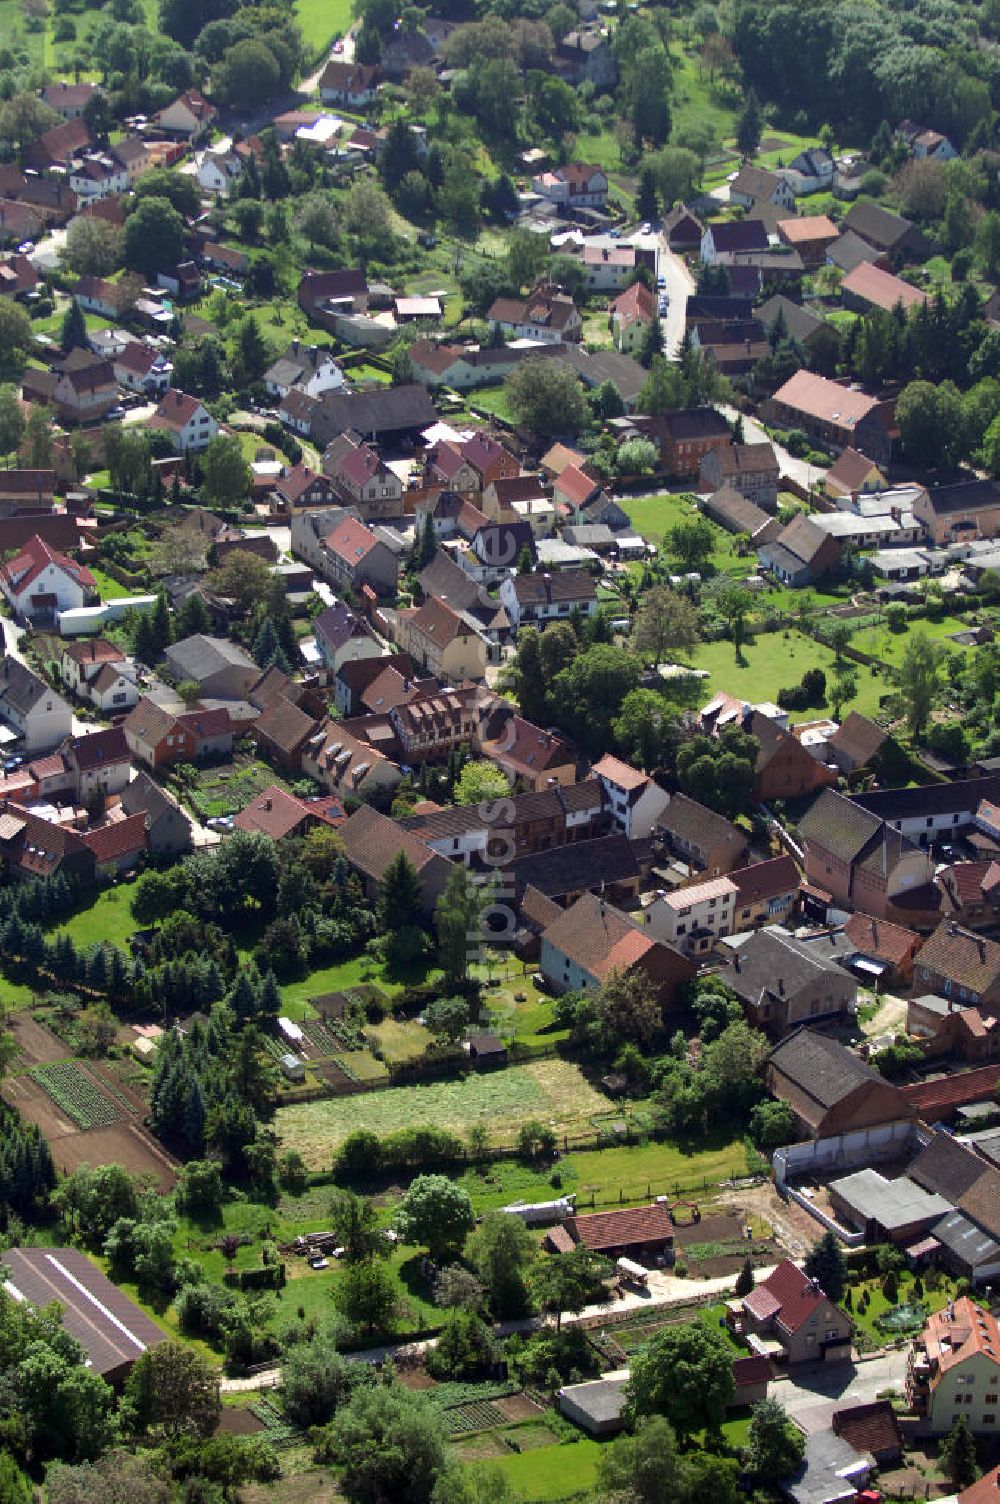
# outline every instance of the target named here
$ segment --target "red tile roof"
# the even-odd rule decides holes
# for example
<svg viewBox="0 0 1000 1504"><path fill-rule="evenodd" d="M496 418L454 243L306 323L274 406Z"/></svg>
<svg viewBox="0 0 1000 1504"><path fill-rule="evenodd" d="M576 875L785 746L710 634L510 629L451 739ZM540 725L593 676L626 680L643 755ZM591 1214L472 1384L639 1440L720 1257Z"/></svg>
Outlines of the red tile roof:
<svg viewBox="0 0 1000 1504"><path fill-rule="evenodd" d="M793 1263L786 1259L779 1264L768 1278L744 1299L744 1306L760 1320L768 1320L773 1315L784 1329L791 1333L796 1332L828 1298L818 1285Z"/></svg>
<svg viewBox="0 0 1000 1504"><path fill-rule="evenodd" d="M902 1096L924 1117L931 1119L945 1115L961 1106L992 1097L1000 1080L1000 1065L993 1064L959 1072L937 1080L901 1087Z"/></svg>
<svg viewBox="0 0 1000 1504"><path fill-rule="evenodd" d="M834 1411L831 1424L834 1433L844 1439L859 1453L869 1453L877 1458L898 1456L902 1449L902 1440L899 1425L891 1403L885 1399L868 1403L848 1406Z"/></svg>
<svg viewBox="0 0 1000 1504"><path fill-rule="evenodd" d="M573 1240L597 1251L646 1243L666 1244L673 1241L673 1228L668 1207L661 1202L636 1208L573 1216L567 1220L566 1228Z"/></svg>
<svg viewBox="0 0 1000 1504"><path fill-rule="evenodd" d="M34 535L26 544L20 553L0 567L0 575L14 594L22 596L49 565L56 567L78 584L86 588L96 588L96 582L90 571L70 558L54 550L40 536Z"/></svg>
<svg viewBox="0 0 1000 1504"><path fill-rule="evenodd" d="M593 775L603 778L617 787L630 791L643 787L651 781L648 775L610 754L605 754L592 769Z"/></svg>
<svg viewBox="0 0 1000 1504"><path fill-rule="evenodd" d="M326 547L339 557L350 567L354 567L372 551L378 541L373 532L361 521L352 517L345 517L325 540Z"/></svg>
<svg viewBox="0 0 1000 1504"><path fill-rule="evenodd" d="M145 812L141 812L84 832L82 839L93 853L97 862L102 865L145 850L148 843Z"/></svg>
<svg viewBox="0 0 1000 1504"><path fill-rule="evenodd" d="M150 426L157 427L163 425L170 429L182 430L202 405L200 400L171 387L164 395L150 421Z"/></svg>
<svg viewBox="0 0 1000 1504"><path fill-rule="evenodd" d="M902 965L919 947L921 938L912 930L858 912L852 915L845 927L845 936L865 955L876 957L894 966Z"/></svg>
<svg viewBox="0 0 1000 1504"><path fill-rule="evenodd" d="M582 470L571 464L559 474L554 483L560 497L578 506L583 506L598 488L598 484Z"/></svg>
<svg viewBox="0 0 1000 1504"><path fill-rule="evenodd" d="M275 840L280 839L296 831L308 817L309 810L305 802L273 784L265 789L234 817L234 827L246 831L260 831Z"/></svg>

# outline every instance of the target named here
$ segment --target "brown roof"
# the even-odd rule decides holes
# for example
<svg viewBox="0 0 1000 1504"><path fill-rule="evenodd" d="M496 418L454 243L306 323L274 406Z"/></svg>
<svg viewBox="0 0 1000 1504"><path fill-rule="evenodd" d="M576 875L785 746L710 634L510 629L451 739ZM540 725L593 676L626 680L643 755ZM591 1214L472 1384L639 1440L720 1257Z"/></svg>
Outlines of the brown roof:
<svg viewBox="0 0 1000 1504"><path fill-rule="evenodd" d="M425 842L370 806L362 806L350 816L341 830L347 856L350 862L371 878L380 879L391 862L402 850L419 874L429 863L443 861Z"/></svg>
<svg viewBox="0 0 1000 1504"><path fill-rule="evenodd" d="M100 638L92 638L66 644L63 648L63 655L80 665L112 663L124 661L126 654L115 644Z"/></svg>
<svg viewBox="0 0 1000 1504"><path fill-rule="evenodd" d="M627 791L631 791L643 787L651 781L648 775L620 759L610 754L605 754L593 767L592 774L609 782Z"/></svg>
<svg viewBox="0 0 1000 1504"><path fill-rule="evenodd" d="M584 894L544 931L544 938L583 970L601 982L614 969L627 970L655 947L655 942L624 913L593 894Z"/></svg>
<svg viewBox="0 0 1000 1504"><path fill-rule="evenodd" d="M845 752L857 766L866 765L887 739L887 732L859 712L851 711L830 739L829 745Z"/></svg>
<svg viewBox="0 0 1000 1504"><path fill-rule="evenodd" d="M849 446L842 451L828 471L825 478L827 482L834 481L852 492L861 489L873 470L879 471L878 465L858 450Z"/></svg>
<svg viewBox="0 0 1000 1504"><path fill-rule="evenodd" d="M899 1455L902 1449L902 1440L899 1425L889 1400L877 1400L866 1404L857 1404L835 1410L831 1422L833 1432L846 1441L859 1453L869 1453L877 1457Z"/></svg>
<svg viewBox="0 0 1000 1504"><path fill-rule="evenodd" d="M895 967L903 964L920 944L920 938L913 930L858 912L851 916L845 927L845 935L858 950L868 956L873 956Z"/></svg>
<svg viewBox="0 0 1000 1504"><path fill-rule="evenodd" d="M562 910L556 902L529 884L521 897L519 913L521 920L537 930L544 929L561 915Z"/></svg>
<svg viewBox="0 0 1000 1504"><path fill-rule="evenodd" d="M1000 983L1000 944L966 929L952 920L943 920L927 941L921 953L921 966L941 974L956 984L980 995Z"/></svg>
<svg viewBox="0 0 1000 1504"><path fill-rule="evenodd" d="M164 426L170 429L182 430L202 405L198 399L171 387L163 396L150 422L152 426Z"/></svg>
<svg viewBox="0 0 1000 1504"><path fill-rule="evenodd" d="M737 1390L769 1382L773 1376L773 1366L770 1358L765 1355L755 1355L733 1359L732 1366L734 1384Z"/></svg>
<svg viewBox="0 0 1000 1504"><path fill-rule="evenodd" d="M141 812L82 833L82 839L93 853L98 864L110 862L145 850L148 842L145 812Z"/></svg>
<svg viewBox="0 0 1000 1504"><path fill-rule="evenodd" d="M57 1301L60 1308L59 1317L62 1328L82 1345L90 1371L100 1375L110 1374L135 1361L147 1350L167 1339L164 1331L98 1269L82 1251L68 1247L46 1248L12 1248L3 1255L9 1281L26 1301L38 1309Z"/></svg>
<svg viewBox="0 0 1000 1504"><path fill-rule="evenodd" d="M786 854L730 872L728 876L737 888L735 907L739 908L797 890L799 883L799 872L791 857Z"/></svg>
<svg viewBox="0 0 1000 1504"><path fill-rule="evenodd" d="M906 310L927 302L927 294L899 277L882 270L872 263L862 263L849 272L843 279L841 290L849 293L873 306L889 311L901 304Z"/></svg>
<svg viewBox="0 0 1000 1504"><path fill-rule="evenodd" d="M255 723L254 733L283 751L290 753L300 748L316 728L317 723L313 718L282 695L267 705Z"/></svg>
<svg viewBox="0 0 1000 1504"><path fill-rule="evenodd" d="M573 1216L566 1221L566 1227L574 1241L596 1251L647 1243L671 1243L673 1239L673 1227L668 1207L662 1202L642 1207Z"/></svg>
<svg viewBox="0 0 1000 1504"><path fill-rule="evenodd" d="M834 424L846 428L852 428L880 405L877 398L838 383L801 368L774 393L774 402L793 408L818 421Z"/></svg>
<svg viewBox="0 0 1000 1504"><path fill-rule="evenodd" d="M276 785L272 784L266 788L233 818L234 827L244 831L260 832L276 840L298 831L309 816L308 804Z"/></svg>
<svg viewBox="0 0 1000 1504"><path fill-rule="evenodd" d="M469 634L470 629L460 616L442 601L434 597L428 597L424 604L412 612L401 613L407 621L410 629L442 646L447 646L460 636Z"/></svg>
<svg viewBox="0 0 1000 1504"><path fill-rule="evenodd" d="M582 506L598 488L598 483L575 465L569 465L556 477L555 486L560 494L575 505Z"/></svg>

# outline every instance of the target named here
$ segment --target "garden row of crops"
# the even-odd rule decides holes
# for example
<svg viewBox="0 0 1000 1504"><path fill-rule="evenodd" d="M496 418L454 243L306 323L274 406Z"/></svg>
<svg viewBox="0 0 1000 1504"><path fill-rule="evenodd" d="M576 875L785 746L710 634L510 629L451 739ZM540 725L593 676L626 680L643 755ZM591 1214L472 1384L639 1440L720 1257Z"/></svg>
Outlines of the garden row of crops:
<svg viewBox="0 0 1000 1504"><path fill-rule="evenodd" d="M111 1126L125 1115L120 1105L100 1087L91 1075L74 1061L35 1065L29 1074L48 1094L56 1105L63 1111L82 1129Z"/></svg>
<svg viewBox="0 0 1000 1504"><path fill-rule="evenodd" d="M467 1435L504 1426L509 1422L497 1406L488 1401L474 1401L446 1411L445 1418L450 1435L454 1436Z"/></svg>
<svg viewBox="0 0 1000 1504"><path fill-rule="evenodd" d="M337 1034L324 1023L317 1020L306 1020L300 1025L305 1039L309 1046L318 1053L325 1055L333 1054L344 1046Z"/></svg>

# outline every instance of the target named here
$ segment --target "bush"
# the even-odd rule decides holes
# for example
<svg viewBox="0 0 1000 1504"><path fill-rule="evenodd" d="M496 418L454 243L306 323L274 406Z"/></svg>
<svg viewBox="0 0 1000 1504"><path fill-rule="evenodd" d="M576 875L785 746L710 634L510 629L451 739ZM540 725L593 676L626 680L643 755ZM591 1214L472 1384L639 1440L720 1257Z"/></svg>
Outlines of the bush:
<svg viewBox="0 0 1000 1504"><path fill-rule="evenodd" d="M951 267L952 281L961 283L967 281L973 262L973 252L966 247L956 252L952 259Z"/></svg>

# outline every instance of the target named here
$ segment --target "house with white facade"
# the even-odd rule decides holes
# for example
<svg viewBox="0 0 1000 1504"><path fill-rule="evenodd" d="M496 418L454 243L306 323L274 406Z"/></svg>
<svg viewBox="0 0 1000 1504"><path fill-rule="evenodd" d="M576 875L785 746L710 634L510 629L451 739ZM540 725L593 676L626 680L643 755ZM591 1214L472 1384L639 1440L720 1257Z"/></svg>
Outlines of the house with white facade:
<svg viewBox="0 0 1000 1504"><path fill-rule="evenodd" d="M609 188L607 176L600 168L591 164L576 162L541 173L532 179L532 190L553 204L569 207L605 207Z"/></svg>
<svg viewBox="0 0 1000 1504"><path fill-rule="evenodd" d="M499 596L515 632L524 623L544 622L569 618L574 612L593 617L597 608L596 586L592 575L580 570L567 570L553 573L509 576L502 581L499 588Z"/></svg>
<svg viewBox="0 0 1000 1504"><path fill-rule="evenodd" d="M193 141L197 140L206 135L218 117L218 111L194 88L185 91L156 115L155 120L162 131Z"/></svg>
<svg viewBox="0 0 1000 1504"><path fill-rule="evenodd" d="M670 892L660 891L645 911L646 923L650 933L657 939L670 944L693 956L705 956L711 952L717 938L731 934L735 927L736 885L727 875Z"/></svg>
<svg viewBox="0 0 1000 1504"><path fill-rule="evenodd" d="M220 151L206 151L195 172L195 180L203 190L219 195L229 194L242 177L244 165L241 157L234 150Z"/></svg>
<svg viewBox="0 0 1000 1504"><path fill-rule="evenodd" d="M39 753L54 748L72 733L72 713L70 705L26 665L8 654L0 662L0 719L15 734L17 751L28 754Z"/></svg>
<svg viewBox="0 0 1000 1504"><path fill-rule="evenodd" d="M669 794L658 786L649 776L610 754L606 754L592 769L592 774L600 783L616 825L630 840L647 838L670 800Z"/></svg>
<svg viewBox="0 0 1000 1504"><path fill-rule="evenodd" d="M112 359L112 367L116 383L127 390L141 393L149 397L161 398L170 387L173 370L172 363L159 349L136 340L131 340Z"/></svg>
<svg viewBox="0 0 1000 1504"><path fill-rule="evenodd" d="M155 412L149 421L149 426L154 429L162 429L170 435L176 452L182 453L187 451L205 449L219 430L219 425L200 400L170 387L164 394Z"/></svg>
<svg viewBox="0 0 1000 1504"><path fill-rule="evenodd" d="M57 552L39 536L34 535L15 556L0 566L0 590L16 616L23 620L53 619L58 611L77 609L94 602L98 596L96 583L90 571L67 556Z"/></svg>
<svg viewBox="0 0 1000 1504"><path fill-rule="evenodd" d="M344 374L328 348L313 345L294 339L282 355L264 372L265 389L269 395L283 399L294 389L312 398L317 398L326 392L340 390L346 386Z"/></svg>

